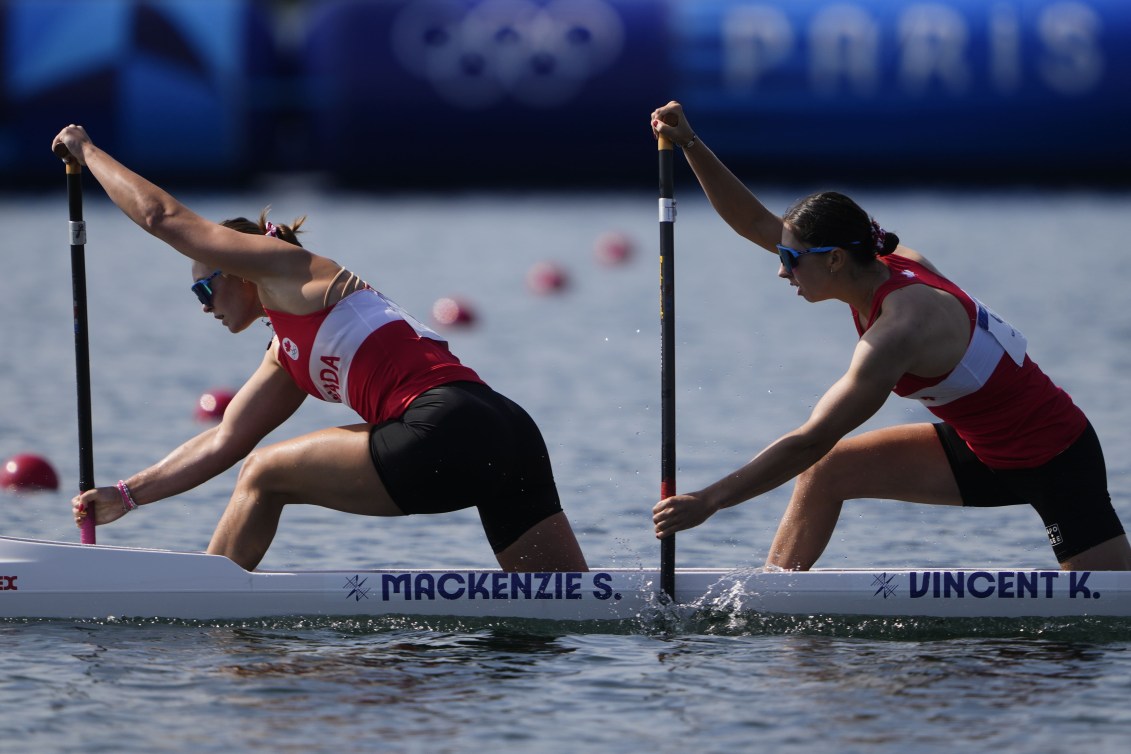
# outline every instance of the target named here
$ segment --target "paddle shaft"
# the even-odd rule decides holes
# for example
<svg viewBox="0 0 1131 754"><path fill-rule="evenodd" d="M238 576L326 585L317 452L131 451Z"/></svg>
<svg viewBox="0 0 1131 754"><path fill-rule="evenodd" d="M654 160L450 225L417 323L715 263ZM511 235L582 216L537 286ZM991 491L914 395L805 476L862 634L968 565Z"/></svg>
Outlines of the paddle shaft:
<svg viewBox="0 0 1131 754"><path fill-rule="evenodd" d="M72 280L76 369L77 407L79 450L79 493L95 488L94 482L89 350L85 259L86 228L83 217L82 168L76 160L71 159L66 165ZM94 515L91 511L83 521L80 540L82 544L96 544Z"/></svg>
<svg viewBox="0 0 1131 754"><path fill-rule="evenodd" d="M674 243L675 202L674 197L674 151L672 143L664 137L658 137L659 175L660 280L661 328L661 500L676 494L675 371ZM660 539L660 584L662 592L674 601L675 595L675 534Z"/></svg>

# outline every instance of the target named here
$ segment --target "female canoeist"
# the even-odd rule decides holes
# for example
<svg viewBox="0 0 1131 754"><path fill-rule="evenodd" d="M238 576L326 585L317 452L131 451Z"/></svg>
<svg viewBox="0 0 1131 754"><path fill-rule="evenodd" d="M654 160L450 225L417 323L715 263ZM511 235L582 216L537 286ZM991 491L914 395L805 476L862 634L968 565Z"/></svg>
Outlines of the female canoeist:
<svg viewBox="0 0 1131 754"><path fill-rule="evenodd" d="M494 391L449 351L446 341L336 262L302 248L295 235L302 220L288 226L241 218L217 224L196 215L166 192L99 150L80 126L71 125L54 137L53 149L61 144L97 178L113 202L134 222L193 261L193 290L204 309L232 332L241 332L266 314L276 333L261 363L227 408L220 423L191 439L154 465L112 486L87 491L73 499L76 522L91 514L98 525L114 521L131 509L187 491L245 459L233 494L207 549L252 570L260 562L273 539L284 505L304 502L356 514L382 516L443 512L476 506L500 567L512 571L584 571L587 565L559 500L546 447L537 425L517 404ZM327 429L255 450L257 443L295 412L307 394L354 408L365 423Z"/></svg>
<svg viewBox="0 0 1131 754"><path fill-rule="evenodd" d="M846 196L827 191L803 199L779 218L770 212L694 133L678 102L671 102L651 114L653 132L679 145L716 212L740 235L780 257L779 274L808 301L838 300L849 304L860 338L847 372L821 397L805 424L773 442L746 465L700 491L666 498L653 507L653 521L658 538L698 525L720 509L734 506L800 475L767 558L767 566L806 570L821 556L834 530L844 499L878 498L947 505L994 506L1028 503L1039 512L1060 567L1073 570L1131 570L1131 548L1109 498L1102 448L1087 418L1066 393L1050 381L1027 354L1024 336L939 273L923 256L902 245ZM891 392L919 400L942 421L893 427L845 437L878 411Z"/></svg>

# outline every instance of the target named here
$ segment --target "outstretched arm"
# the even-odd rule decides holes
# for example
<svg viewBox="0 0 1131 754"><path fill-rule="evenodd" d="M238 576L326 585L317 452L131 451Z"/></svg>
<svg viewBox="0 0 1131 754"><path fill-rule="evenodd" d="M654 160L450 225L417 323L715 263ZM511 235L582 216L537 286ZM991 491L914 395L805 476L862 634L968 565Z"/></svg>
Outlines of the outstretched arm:
<svg viewBox="0 0 1131 754"><path fill-rule="evenodd" d="M774 441L743 467L698 492L670 497L657 503L653 509L653 521L657 538L699 525L720 509L734 506L780 486L817 462L842 438L877 412L902 374L906 372L916 350L914 328L891 318L881 327L882 316L858 344L848 371L819 400L808 420L802 426Z"/></svg>
<svg viewBox="0 0 1131 754"><path fill-rule="evenodd" d="M672 101L652 113L652 126L654 134L665 137L677 145L684 146L683 152L711 204L722 219L740 235L758 245L776 254L776 244L781 242L783 221L763 205L757 198L719 159L694 133L679 102Z"/></svg>
<svg viewBox="0 0 1131 754"><path fill-rule="evenodd" d="M238 392L225 411L221 422L187 441L157 463L125 480L133 499L140 505L158 501L187 491L222 473L249 454L256 444L295 412L305 396L278 362L273 347L266 354L258 369ZM72 501L76 520L79 524L90 508L94 508L96 524L103 524L117 519L126 513L117 487L102 487L82 493Z"/></svg>
<svg viewBox="0 0 1131 754"><path fill-rule="evenodd" d="M311 255L300 248L276 239L245 234L223 227L196 214L166 191L123 165L95 145L81 126L71 125L62 130L52 142L52 148L58 155L64 147L69 155L63 159L77 160L97 179L111 200L137 225L186 256L209 266L260 284L290 274L302 275L309 267Z"/></svg>

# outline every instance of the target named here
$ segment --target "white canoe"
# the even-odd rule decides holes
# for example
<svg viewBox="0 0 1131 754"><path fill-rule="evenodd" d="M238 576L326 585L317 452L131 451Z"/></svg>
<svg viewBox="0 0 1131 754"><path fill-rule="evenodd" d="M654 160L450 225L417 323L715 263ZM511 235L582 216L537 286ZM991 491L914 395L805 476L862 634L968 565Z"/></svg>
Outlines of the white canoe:
<svg viewBox="0 0 1131 754"><path fill-rule="evenodd" d="M405 615L593 621L632 619L660 607L658 570L597 569L584 573L517 574L463 569L396 570L246 571L224 557L197 553L105 546L0 537L0 619L23 618L95 619L113 617L215 620L295 616L366 616ZM927 569L817 570L806 572L770 572L754 570L677 569L675 601L686 608L794 615L993 617L1131 616L1131 573L994 569Z"/></svg>

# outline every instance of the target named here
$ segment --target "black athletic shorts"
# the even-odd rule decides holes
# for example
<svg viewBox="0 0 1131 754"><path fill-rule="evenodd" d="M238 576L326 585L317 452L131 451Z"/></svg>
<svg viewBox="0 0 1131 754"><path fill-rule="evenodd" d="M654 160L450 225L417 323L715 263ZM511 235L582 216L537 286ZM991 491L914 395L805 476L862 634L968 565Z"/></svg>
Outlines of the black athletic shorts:
<svg viewBox="0 0 1131 754"><path fill-rule="evenodd" d="M980 461L950 425L938 422L935 427L957 481L964 506L991 507L1019 504L1030 504L1041 517L1058 562L1062 562L1090 548L1122 534L1124 530L1112 505L1107 485L1106 467L1100 442L1090 422L1078 440L1044 465L1029 469L992 469Z"/></svg>
<svg viewBox="0 0 1131 754"><path fill-rule="evenodd" d="M454 382L428 390L416 398L400 418L374 425L370 432L370 450L376 469L394 502L407 514L441 513L477 506L489 543L496 554L512 544L531 527L562 510L545 442L536 424L519 405L485 385L472 382Z"/></svg>

